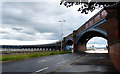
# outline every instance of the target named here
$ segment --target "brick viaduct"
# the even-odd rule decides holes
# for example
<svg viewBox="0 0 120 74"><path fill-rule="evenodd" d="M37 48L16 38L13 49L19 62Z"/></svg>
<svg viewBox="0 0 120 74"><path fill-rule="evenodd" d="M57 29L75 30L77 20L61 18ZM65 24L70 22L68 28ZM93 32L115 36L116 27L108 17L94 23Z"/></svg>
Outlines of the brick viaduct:
<svg viewBox="0 0 120 74"><path fill-rule="evenodd" d="M86 48L86 43L93 37L101 37L105 38L108 42L108 46L109 52L110 57L114 65L120 73L120 32L119 34L120 26L120 3L117 4L112 6L107 7L103 9L91 18L84 24L79 28L78 29L73 31L74 32L68 35L69 36L64 37L63 44L64 48L67 44L73 44L74 46L74 51L77 52L84 52Z"/></svg>
<svg viewBox="0 0 120 74"><path fill-rule="evenodd" d="M59 42L49 44L37 45L4 45L0 46L1 49L2 47L3 51L13 51L11 50L15 49L19 51L19 49L24 49L22 50L26 49L33 50L33 51L38 50L60 50L60 42L58 41Z"/></svg>

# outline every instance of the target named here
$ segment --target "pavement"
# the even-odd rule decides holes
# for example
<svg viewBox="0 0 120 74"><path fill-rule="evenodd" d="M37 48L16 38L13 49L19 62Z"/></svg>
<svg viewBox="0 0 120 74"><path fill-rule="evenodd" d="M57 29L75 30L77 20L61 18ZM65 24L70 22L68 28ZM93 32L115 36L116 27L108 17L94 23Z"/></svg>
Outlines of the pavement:
<svg viewBox="0 0 120 74"><path fill-rule="evenodd" d="M54 55L48 56L37 58L23 60L11 62L8 62L2 63L2 74L56 74L61 73L59 74L63 73L62 74L66 73L71 74L71 73L76 74L83 73L87 74L98 73L102 74L109 73L116 73L117 71L114 67L112 63L109 58L108 54L99 54L101 53L93 54L80 54L68 53L70 54L66 54Z"/></svg>
<svg viewBox="0 0 120 74"><path fill-rule="evenodd" d="M108 50L102 49L98 49L94 50L84 51L87 53L108 53Z"/></svg>

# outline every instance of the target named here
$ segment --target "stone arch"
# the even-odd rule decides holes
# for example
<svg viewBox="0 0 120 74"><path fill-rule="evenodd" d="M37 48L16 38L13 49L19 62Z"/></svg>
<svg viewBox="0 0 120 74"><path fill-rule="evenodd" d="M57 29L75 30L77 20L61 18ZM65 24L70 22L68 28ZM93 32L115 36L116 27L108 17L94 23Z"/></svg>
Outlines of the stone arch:
<svg viewBox="0 0 120 74"><path fill-rule="evenodd" d="M101 29L91 29L87 30L81 33L77 38L76 42L77 46L77 50L83 52L84 52L86 48L86 44L91 38L96 37L102 37L106 39L107 40L108 40L107 36L107 32Z"/></svg>
<svg viewBox="0 0 120 74"><path fill-rule="evenodd" d="M70 48L73 47L73 40L67 40L65 46L65 50L69 51L73 49Z"/></svg>
<svg viewBox="0 0 120 74"><path fill-rule="evenodd" d="M84 31L80 32L81 33L77 35L77 37L76 44L79 40L80 39L84 37L84 36L88 36L92 37L97 36L102 37L106 39L107 39L107 32L102 29L98 28L91 28L89 29L88 29Z"/></svg>

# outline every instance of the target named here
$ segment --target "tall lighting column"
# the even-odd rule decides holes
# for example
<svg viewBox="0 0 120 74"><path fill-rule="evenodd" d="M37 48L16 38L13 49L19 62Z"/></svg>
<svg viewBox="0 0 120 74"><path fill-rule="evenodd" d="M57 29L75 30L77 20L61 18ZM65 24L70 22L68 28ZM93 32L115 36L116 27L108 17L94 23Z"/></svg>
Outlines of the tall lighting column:
<svg viewBox="0 0 120 74"><path fill-rule="evenodd" d="M61 52L62 50L62 41L63 37L62 28L62 23L66 21L64 20L59 20L61 21L57 21L61 23Z"/></svg>

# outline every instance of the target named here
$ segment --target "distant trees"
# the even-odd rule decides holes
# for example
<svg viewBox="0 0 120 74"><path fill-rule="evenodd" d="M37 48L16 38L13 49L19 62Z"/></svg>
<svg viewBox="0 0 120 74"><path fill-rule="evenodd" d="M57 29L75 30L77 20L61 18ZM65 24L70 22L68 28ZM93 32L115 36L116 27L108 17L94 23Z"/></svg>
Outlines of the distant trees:
<svg viewBox="0 0 120 74"><path fill-rule="evenodd" d="M62 4L67 7L67 8L72 6L75 5L79 5L80 6L77 11L80 11L82 13L88 14L88 12L93 12L95 9L102 8L109 6L114 5L118 3L118 1L115 2L111 1L113 2L99 2L102 0L93 0L95 1L89 0L80 0L82 1L78 0L61 0L60 5L62 5ZM103 0L103 1L104 1L105 0Z"/></svg>

